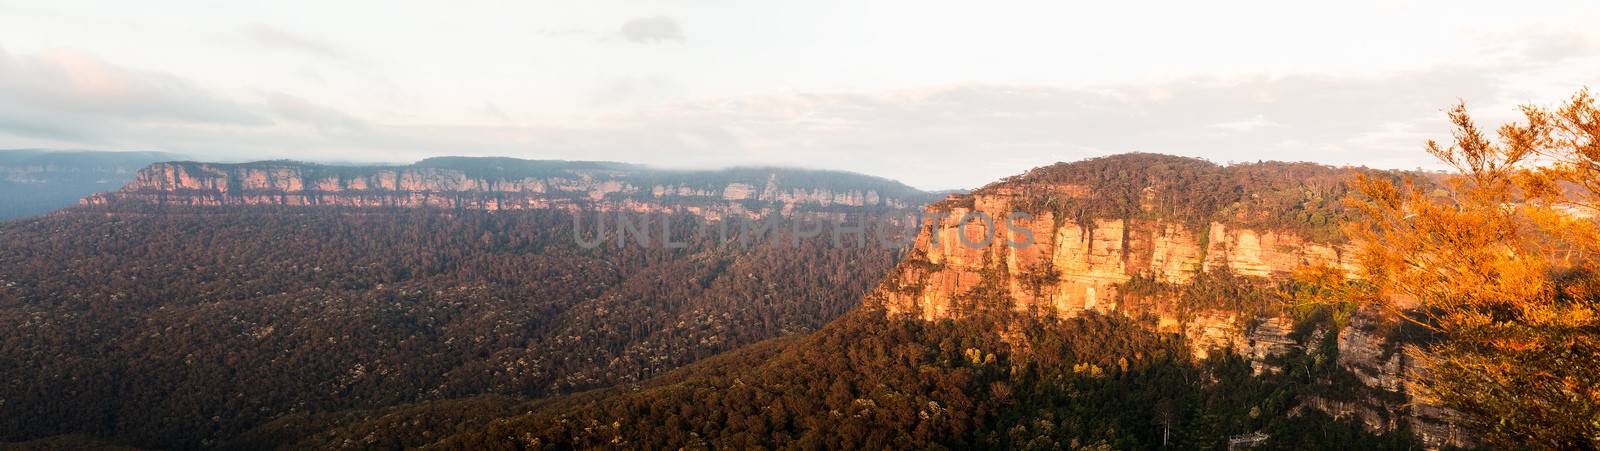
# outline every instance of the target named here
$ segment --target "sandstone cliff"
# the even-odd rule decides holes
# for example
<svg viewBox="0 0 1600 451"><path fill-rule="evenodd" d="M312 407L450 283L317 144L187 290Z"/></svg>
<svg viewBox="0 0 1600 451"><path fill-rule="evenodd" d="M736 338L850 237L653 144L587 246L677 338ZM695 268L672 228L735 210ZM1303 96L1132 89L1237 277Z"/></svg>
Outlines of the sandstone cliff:
<svg viewBox="0 0 1600 451"><path fill-rule="evenodd" d="M972 202L956 202L948 209L933 209L906 262L875 298L889 314L906 314L929 320L955 317L978 307L965 297L983 286L999 284L1004 294L1003 307L1017 312L1071 317L1085 311L1152 313L1165 331L1186 333L1195 342L1230 347L1247 339L1240 313L1223 309L1188 309L1167 303L1140 306L1122 305L1121 288L1136 276L1146 276L1165 284L1185 284L1202 272L1226 272L1260 278L1284 277L1300 266L1322 264L1351 268L1354 264L1346 245L1308 241L1290 232L1231 226L1213 221L1197 232L1185 224L1157 219L1096 219L1081 223L1049 211L1028 211L1017 202L1022 196L1004 189L991 189L968 195ZM1282 345L1286 317L1262 318L1267 328L1278 327L1280 337L1257 340ZM1062 196L1093 195L1086 187L1061 187ZM1012 217L1007 225L1005 218L1017 212L1028 213L1027 217Z"/></svg>
<svg viewBox="0 0 1600 451"><path fill-rule="evenodd" d="M450 158L429 159L409 166L340 167L291 162L266 162L227 164L186 162L156 163L138 172L132 181L118 191L93 195L81 201L86 206L126 203L197 206L246 205L436 208L488 210L542 209L584 209L645 212L673 210L710 215L741 214L770 210L847 208L870 209L912 209L928 200L926 194L893 181L849 173L771 168L741 168L713 171L675 171L612 163L521 160L502 158Z"/></svg>
<svg viewBox="0 0 1600 451"><path fill-rule="evenodd" d="M1319 341L1331 331L1313 331L1314 337L1296 336L1296 317L1271 288L1302 266L1322 265L1355 270L1354 247L1319 231L1327 228L1296 222L1338 212L1314 205L1337 205L1341 191L1299 187L1300 180L1344 176L1337 168L1323 168L1321 175L1239 180L1236 170L1169 157L1132 155L1048 167L933 204L908 256L867 300L887 314L935 320L973 315L1008 315L1069 317L1091 311L1147 319L1155 330L1184 335L1198 358L1217 348L1248 357L1258 372L1280 371L1268 364L1269 358ZM1449 414L1420 406L1399 420L1408 403L1401 376L1411 368L1399 346L1377 331L1380 315L1363 311L1358 319L1336 333L1340 364L1380 396L1349 400L1309 399L1302 405L1359 420L1374 430L1392 430L1403 420L1430 446L1470 443L1445 420ZM1259 289L1239 289L1232 285L1214 295L1185 296L1183 287L1220 282Z"/></svg>

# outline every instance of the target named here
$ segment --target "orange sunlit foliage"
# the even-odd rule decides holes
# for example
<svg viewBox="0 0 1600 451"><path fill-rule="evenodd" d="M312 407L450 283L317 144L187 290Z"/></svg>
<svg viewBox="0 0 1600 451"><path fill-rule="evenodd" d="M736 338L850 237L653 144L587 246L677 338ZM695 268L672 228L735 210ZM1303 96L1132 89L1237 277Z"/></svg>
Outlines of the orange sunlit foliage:
<svg viewBox="0 0 1600 451"><path fill-rule="evenodd" d="M1368 299L1437 334L1439 338L1415 356L1420 365L1411 380L1422 400L1460 411L1492 444L1560 448L1593 448L1600 442L1600 255L1600 228L1594 213L1600 204L1600 113L1592 96L1585 90L1556 108L1523 107L1526 122L1503 125L1492 139L1474 123L1463 104L1447 112L1454 129L1452 144L1427 143L1429 152L1455 170L1448 189L1430 191L1361 176L1356 183L1361 196L1350 201L1363 217L1346 231L1361 245L1362 278L1373 283L1383 296Z"/></svg>

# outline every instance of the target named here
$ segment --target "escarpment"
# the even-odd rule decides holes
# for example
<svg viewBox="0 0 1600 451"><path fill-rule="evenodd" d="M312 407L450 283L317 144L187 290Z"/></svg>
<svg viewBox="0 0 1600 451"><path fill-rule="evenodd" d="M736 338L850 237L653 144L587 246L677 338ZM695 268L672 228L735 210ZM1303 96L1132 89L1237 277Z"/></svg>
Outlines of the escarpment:
<svg viewBox="0 0 1600 451"><path fill-rule="evenodd" d="M1259 358L1280 353L1294 342L1287 338L1292 320L1285 313L1232 300L1194 303L1148 289L1153 286L1172 287L1227 277L1259 282L1285 279L1299 267L1317 265L1355 269L1351 246L1344 243L1312 241L1293 231L1236 225L1215 221L1197 225L1155 217L1094 218L1087 220L1064 218L1057 211L1026 211L1019 193L999 187L970 195L970 206L960 198L947 210L936 210L916 240L907 260L875 296L886 312L934 320L998 311L1016 314L1069 317L1089 311L1154 317L1160 330L1184 334L1194 343L1197 356L1211 347L1230 349ZM1090 187L1065 186L1056 195L1094 195Z"/></svg>
<svg viewBox="0 0 1600 451"><path fill-rule="evenodd" d="M884 306L891 313L905 313L931 320L958 316L964 312L959 294L969 292L989 278L997 278L1006 289L1005 305L1012 310L1070 316L1088 310L1110 312L1134 306L1121 305L1123 286L1137 277L1147 277L1158 283L1185 284L1204 272L1228 271L1238 275L1265 278L1285 277L1302 265L1329 265L1349 268L1354 264L1345 245L1311 242L1292 233L1237 227L1214 222L1198 233L1183 225L1160 220L1096 219L1086 224L1057 220L1049 211L1029 219L1015 219L1016 228L991 227L982 220L969 218L965 223L958 218L975 213L1005 218L1007 202L989 200L982 209L957 208L930 224L917 239L912 258L918 260L890 282L917 289L884 291ZM991 233L998 237L981 246L968 245L982 242ZM1030 234L1033 244L1020 245Z"/></svg>
<svg viewBox="0 0 1600 451"><path fill-rule="evenodd" d="M678 171L615 163L522 160L505 158L430 158L409 166L332 166L282 161L229 164L186 162L156 163L138 172L130 183L115 192L92 195L80 203L92 206L126 203L186 206L254 205L431 208L486 210L553 209L642 212L679 211L715 216L770 211L849 209L912 209L928 201L927 194L890 180L850 173L773 168L740 168L706 171Z"/></svg>
<svg viewBox="0 0 1600 451"><path fill-rule="evenodd" d="M1316 166L1269 163L1280 167L1220 167L1200 160L1135 154L1050 166L933 204L907 260L874 297L887 312L934 320L996 310L1035 315L1072 316L1087 311L1154 315L1162 326L1176 332L1191 322L1214 322L1220 317L1238 317L1239 305L1182 305L1150 289L1209 281L1217 274L1267 281L1285 279L1299 267L1318 265L1355 269L1352 247L1339 236L1335 219L1343 214L1342 170ZM1215 336L1215 326L1199 328L1197 336Z"/></svg>
<svg viewBox="0 0 1600 451"><path fill-rule="evenodd" d="M1342 181L1352 170L1304 164L1263 163L1222 166L1185 158L1131 154L1049 166L932 204L909 254L866 301L886 314L933 321L976 316L1072 317L1088 312L1123 315L1144 320L1155 330L1183 335L1198 359L1219 348L1248 358L1257 372L1278 371L1273 359L1292 352L1310 353L1328 339L1337 348L1339 364L1375 394L1339 399L1307 399L1303 405L1339 416L1355 418L1376 431L1393 430L1403 421L1430 446L1468 443L1444 420L1449 414L1419 406L1412 410L1401 376L1411 369L1402 348L1378 327L1383 315L1365 311L1337 326L1317 326L1287 301L1284 292L1298 269L1316 266L1338 268L1352 274L1359 268L1354 247L1339 232L1339 223L1350 219L1343 202L1348 193ZM1401 175L1368 171L1377 177Z"/></svg>

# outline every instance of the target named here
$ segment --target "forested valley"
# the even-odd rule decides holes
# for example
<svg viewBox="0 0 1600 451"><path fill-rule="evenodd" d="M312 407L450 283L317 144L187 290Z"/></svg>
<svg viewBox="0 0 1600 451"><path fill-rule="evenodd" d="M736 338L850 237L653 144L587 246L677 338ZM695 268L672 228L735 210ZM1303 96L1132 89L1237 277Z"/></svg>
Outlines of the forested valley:
<svg viewBox="0 0 1600 451"><path fill-rule="evenodd" d="M606 244L587 249L577 244L572 228L581 223L587 237L596 225L557 211L499 212L309 208L146 208L138 205L108 210L77 211L0 224L0 408L0 442L76 434L144 448L212 447L268 420L294 414L380 407L485 394L533 398L643 380L660 372L756 341L815 330L858 305L863 295L896 260L897 250L880 246L832 246L828 239L725 242L692 217L660 216L656 221L674 221L686 248Z"/></svg>
<svg viewBox="0 0 1600 451"><path fill-rule="evenodd" d="M1008 268L1018 249L936 252L934 223L923 223L911 247L838 244L827 227L796 243L781 214L775 240L725 241L697 214L656 215L681 233L682 247L634 244L616 235L586 246L576 225L591 212L323 206L188 207L134 202L90 205L0 225L0 442L24 448L299 449L884 449L1215 449L1254 444L1268 449L1593 448L1600 442L1600 246L1600 108L1582 91L1557 108L1525 107L1526 120L1486 133L1459 107L1449 111L1454 141L1427 145L1450 172L1414 173L1264 162L1223 166L1196 159L1134 154L1052 165L935 203L933 211L960 211L998 202L1057 219L1044 230L1064 236L1104 227L1121 235L1081 236L1032 255L1049 265ZM1107 279L1121 304L1055 303L1018 308L1017 290L1067 289ZM1161 246L1194 250L1173 273L1116 272ZM883 301L889 294L956 306L937 317L890 311ZM1130 246L1135 222L1159 223L1163 245ZM1223 342L1183 323L1220 311ZM1262 338L1288 340L1270 352L1242 355ZM916 278L963 264L938 284ZM1273 337L1257 334L1269 320L1288 322ZM1295 237L1263 246L1269 233Z"/></svg>

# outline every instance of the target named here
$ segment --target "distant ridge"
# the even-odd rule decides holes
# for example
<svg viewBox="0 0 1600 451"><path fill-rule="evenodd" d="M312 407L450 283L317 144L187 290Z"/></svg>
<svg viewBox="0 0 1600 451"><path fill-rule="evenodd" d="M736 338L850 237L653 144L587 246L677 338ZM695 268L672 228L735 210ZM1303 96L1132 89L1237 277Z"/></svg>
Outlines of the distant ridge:
<svg viewBox="0 0 1600 451"><path fill-rule="evenodd" d="M83 197L96 192L110 190L129 182L140 168L155 162L179 159L183 156L169 153L144 151L121 152L70 150L19 149L0 149L0 220L31 216L74 205Z"/></svg>
<svg viewBox="0 0 1600 451"><path fill-rule="evenodd" d="M205 206L246 205L448 208L486 210L525 209L588 209L633 211L683 211L706 214L743 214L765 210L824 209L917 209L935 196L892 180L848 172L768 167L739 167L711 170L660 169L626 163L587 161L532 160L498 157L435 157L409 165L340 166L280 160L229 164L186 161L152 163L118 191L87 196L81 204L92 206L140 204Z"/></svg>

